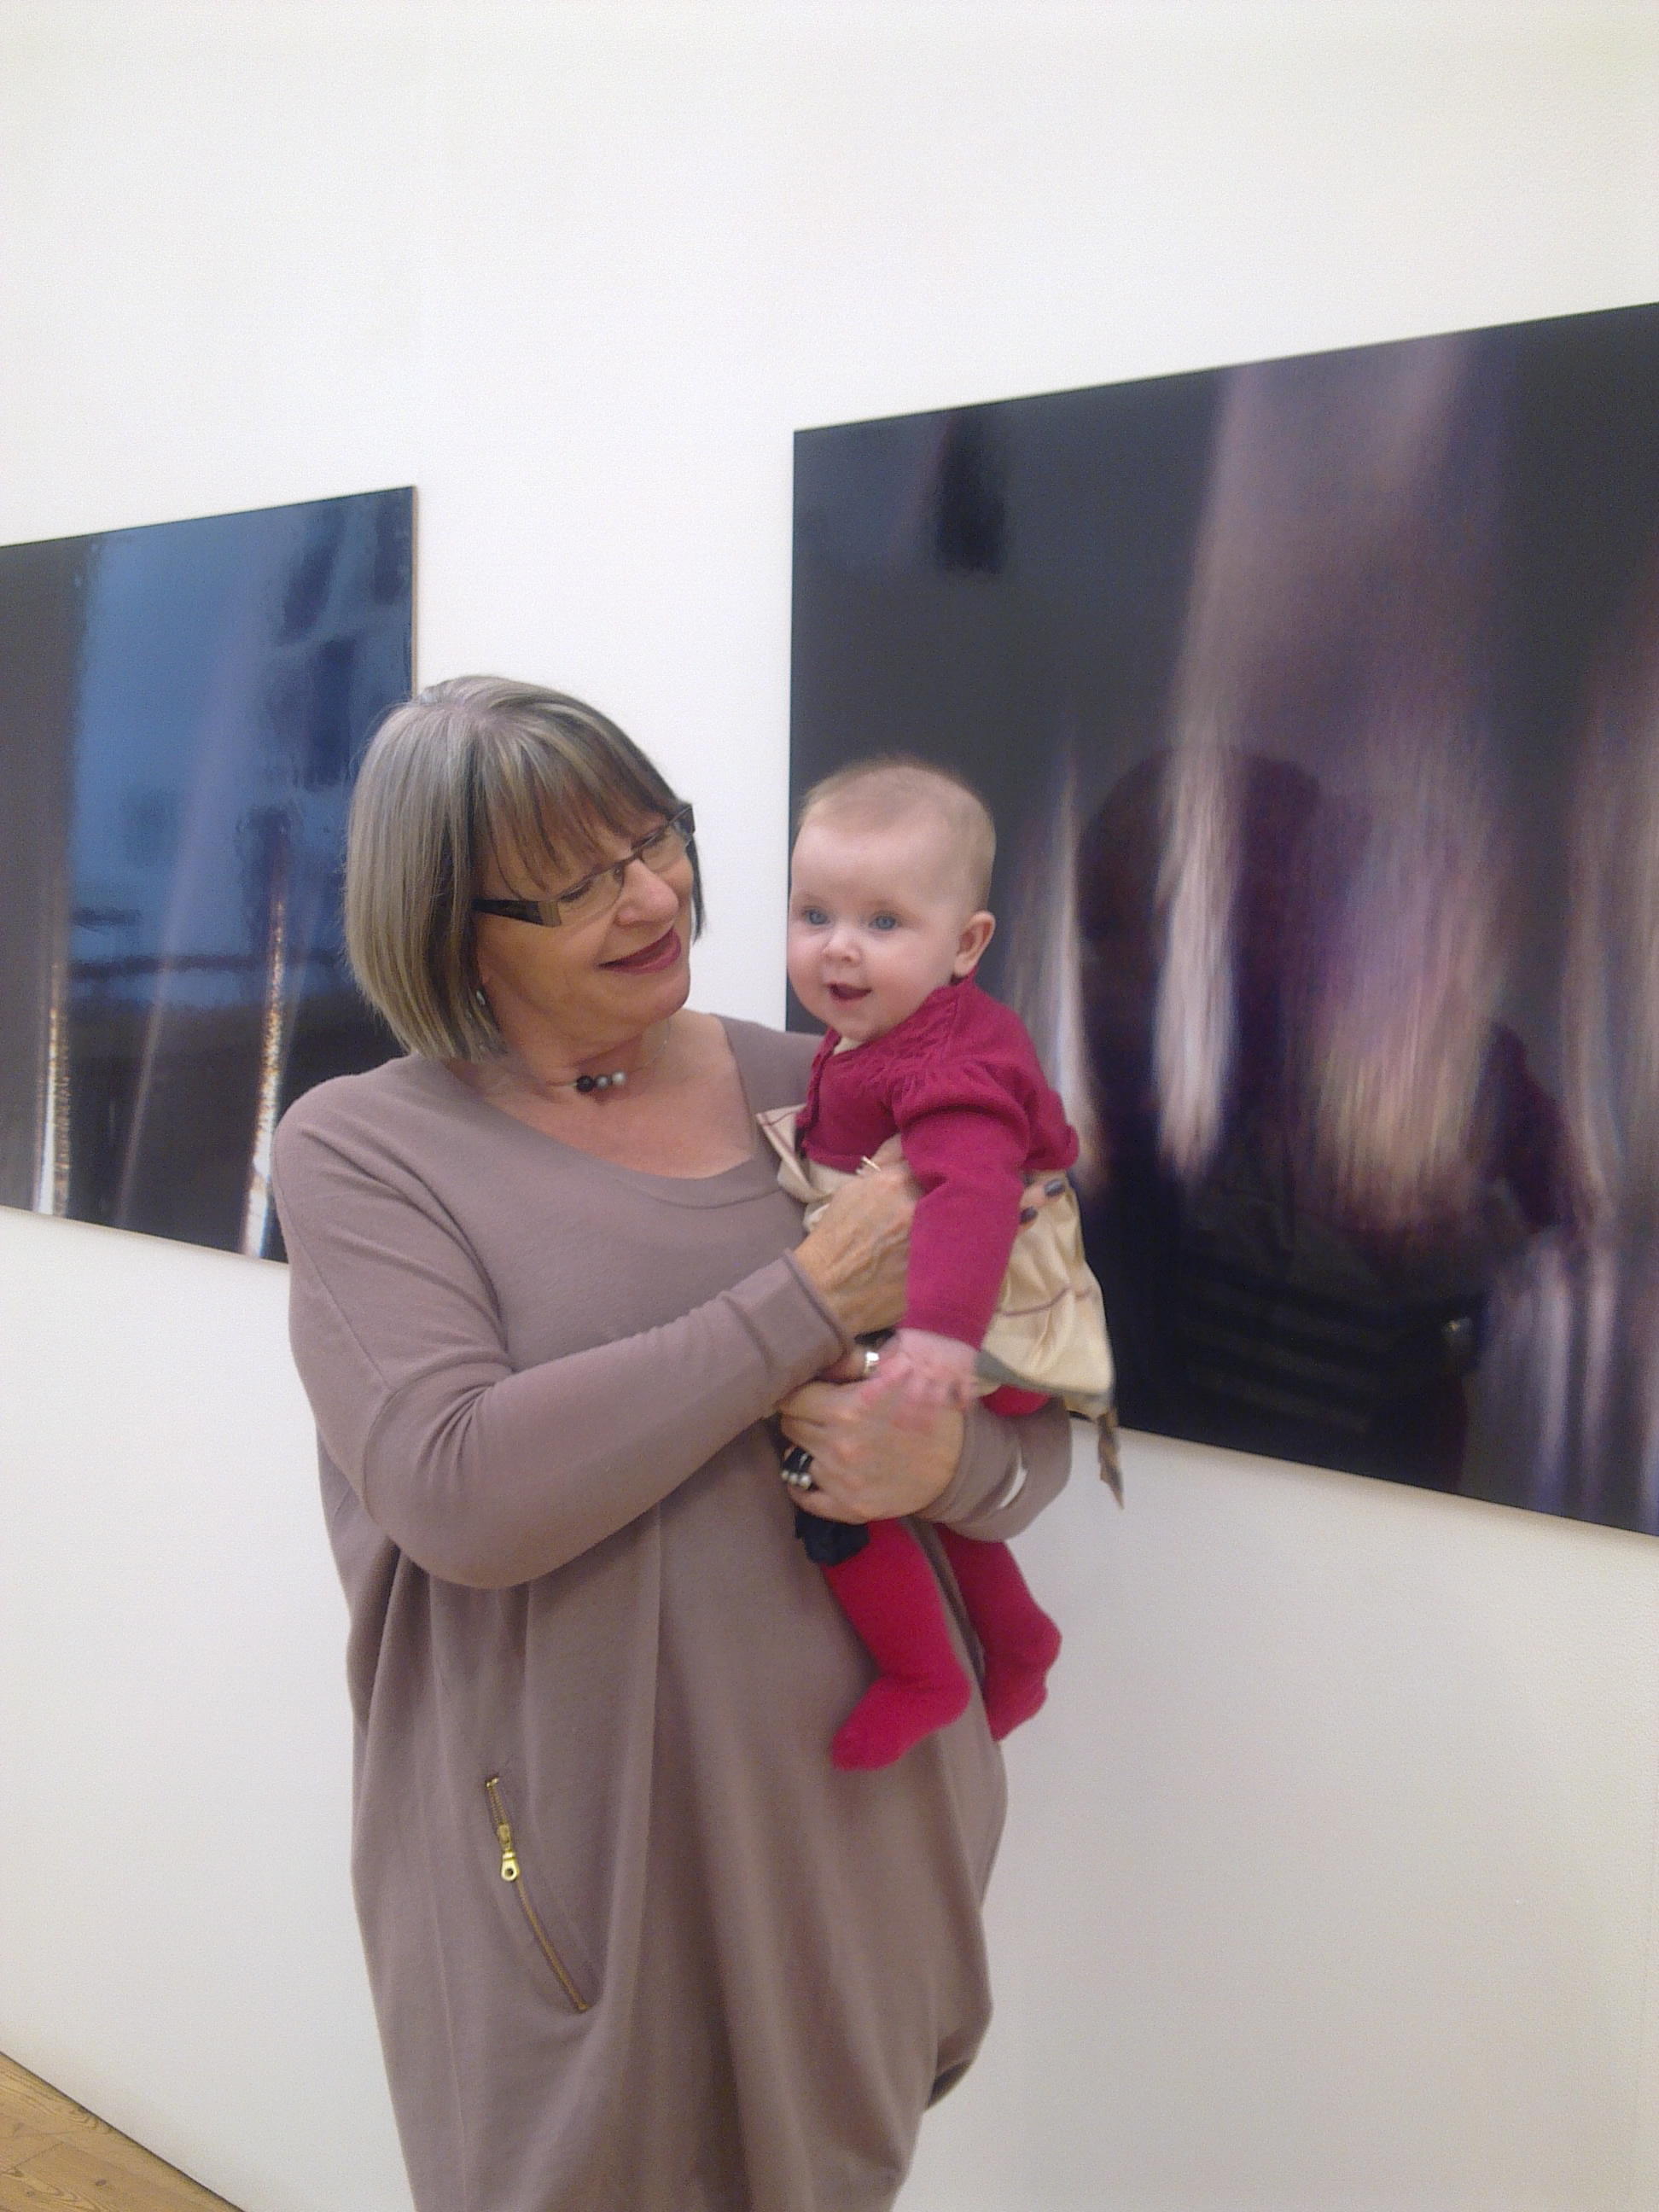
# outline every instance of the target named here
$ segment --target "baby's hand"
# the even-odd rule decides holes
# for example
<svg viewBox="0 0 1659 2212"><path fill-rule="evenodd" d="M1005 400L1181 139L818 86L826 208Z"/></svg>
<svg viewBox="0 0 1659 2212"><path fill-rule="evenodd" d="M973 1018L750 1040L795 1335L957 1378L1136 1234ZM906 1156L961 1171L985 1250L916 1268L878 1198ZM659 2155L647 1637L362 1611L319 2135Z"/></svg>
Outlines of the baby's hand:
<svg viewBox="0 0 1659 2212"><path fill-rule="evenodd" d="M922 1417L944 1406L963 1409L974 1403L976 1355L974 1347L958 1340L925 1331L901 1328L881 1352L878 1371L868 1387L877 1394L895 1398L900 1420L908 1410Z"/></svg>

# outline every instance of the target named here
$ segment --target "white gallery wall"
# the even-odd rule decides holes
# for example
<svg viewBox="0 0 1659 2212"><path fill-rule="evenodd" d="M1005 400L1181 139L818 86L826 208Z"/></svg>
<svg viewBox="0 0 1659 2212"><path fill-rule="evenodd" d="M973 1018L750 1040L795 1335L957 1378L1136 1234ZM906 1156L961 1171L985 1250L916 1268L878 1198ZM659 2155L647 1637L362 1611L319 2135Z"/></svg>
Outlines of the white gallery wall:
<svg viewBox="0 0 1659 2212"><path fill-rule="evenodd" d="M696 802L714 921L699 956L697 1003L774 1019L781 1011L792 431L799 427L1659 297L1659 9L1639 6L879 0L495 4L489 0L0 0L0 544L414 482L418 488L419 673L497 668L587 693L635 733ZM907 2208L945 2212L1650 2212L1659 2191L1659 1544L1541 1517L1148 1440L1131 1445L1126 1511L1084 1477L1021 1548L1069 1639L1050 1710L1009 1747L1013 1809L991 1905L1000 2014L976 2075L929 2120ZM325 1551L304 1405L286 1364L282 1270L204 1251L0 1212L0 2045L253 2212L407 2212L346 1893L343 1613Z"/></svg>

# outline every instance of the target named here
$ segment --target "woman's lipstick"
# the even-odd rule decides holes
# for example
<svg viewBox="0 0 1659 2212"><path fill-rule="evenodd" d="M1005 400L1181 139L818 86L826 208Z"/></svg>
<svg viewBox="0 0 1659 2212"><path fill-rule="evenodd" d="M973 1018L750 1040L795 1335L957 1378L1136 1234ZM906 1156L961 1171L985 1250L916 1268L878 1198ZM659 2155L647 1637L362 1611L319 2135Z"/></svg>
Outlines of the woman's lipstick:
<svg viewBox="0 0 1659 2212"><path fill-rule="evenodd" d="M672 967L680 957L682 947L678 932L672 927L662 937L633 954L601 963L609 969L629 973L653 972Z"/></svg>

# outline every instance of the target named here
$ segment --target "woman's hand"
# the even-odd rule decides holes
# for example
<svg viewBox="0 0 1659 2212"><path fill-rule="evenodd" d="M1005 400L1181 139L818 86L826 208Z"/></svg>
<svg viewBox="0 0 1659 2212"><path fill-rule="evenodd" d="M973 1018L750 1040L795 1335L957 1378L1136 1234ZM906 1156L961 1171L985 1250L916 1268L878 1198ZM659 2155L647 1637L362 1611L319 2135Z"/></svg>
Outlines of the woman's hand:
<svg viewBox="0 0 1659 2212"><path fill-rule="evenodd" d="M900 1139L894 1136L881 1145L872 1165L836 1192L793 1256L850 1336L874 1334L896 1325L902 1314L911 1217L921 1192L904 1165ZM1034 1220L1042 1206L1069 1187L1065 1175L1028 1178L1021 1224ZM828 1377L843 1377L858 1355L850 1354L826 1372Z"/></svg>
<svg viewBox="0 0 1659 2212"><path fill-rule="evenodd" d="M851 1522L902 1516L922 1510L943 1493L956 1473L963 1442L963 1415L951 1407L908 1413L902 1423L868 1386L813 1382L798 1388L778 1408L781 1425L788 1440L811 1455L812 1490L792 1492L793 1500L805 1510L828 1520Z"/></svg>
<svg viewBox="0 0 1659 2212"><path fill-rule="evenodd" d="M903 1309L911 1218L919 1193L901 1159L895 1158L855 1176L835 1193L793 1257L849 1337L888 1328L896 1323Z"/></svg>

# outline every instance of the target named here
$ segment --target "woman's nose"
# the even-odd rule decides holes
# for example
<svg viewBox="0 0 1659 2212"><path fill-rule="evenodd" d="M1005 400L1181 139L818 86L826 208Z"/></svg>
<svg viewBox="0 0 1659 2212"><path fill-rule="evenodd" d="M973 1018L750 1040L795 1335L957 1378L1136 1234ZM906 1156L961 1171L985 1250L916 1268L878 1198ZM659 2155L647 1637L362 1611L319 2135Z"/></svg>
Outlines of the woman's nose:
<svg viewBox="0 0 1659 2212"><path fill-rule="evenodd" d="M626 922L657 918L672 919L680 902L679 894L665 877L655 872L637 857L627 868L614 919Z"/></svg>

